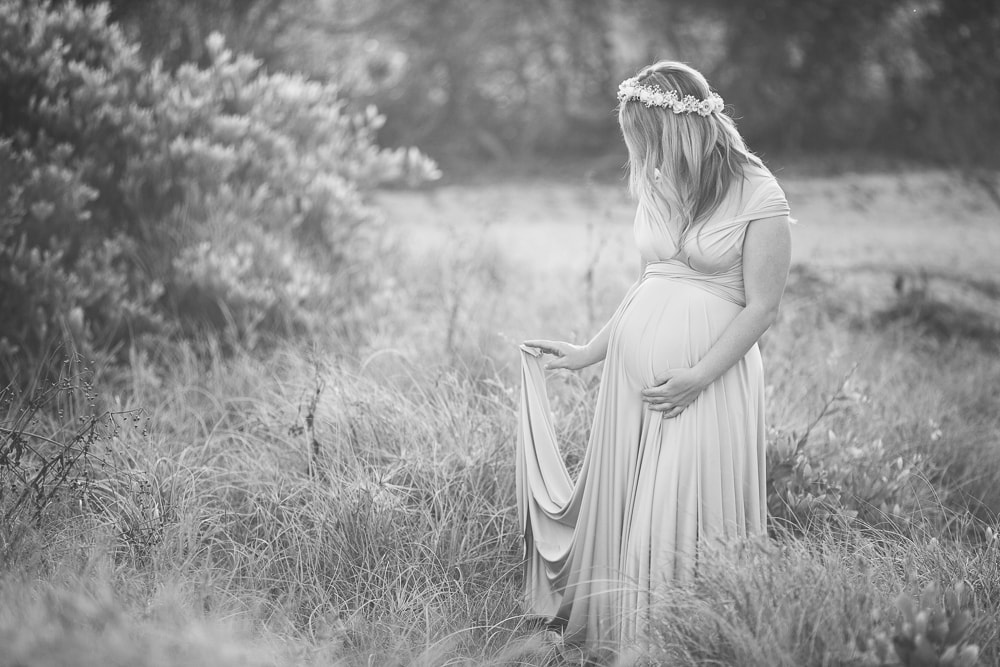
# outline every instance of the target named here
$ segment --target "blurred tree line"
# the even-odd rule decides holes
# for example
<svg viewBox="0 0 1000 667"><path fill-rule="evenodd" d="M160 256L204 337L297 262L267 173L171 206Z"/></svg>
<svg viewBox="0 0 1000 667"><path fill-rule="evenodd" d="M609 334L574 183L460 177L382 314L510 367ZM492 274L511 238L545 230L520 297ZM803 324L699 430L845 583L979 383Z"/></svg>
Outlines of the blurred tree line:
<svg viewBox="0 0 1000 667"><path fill-rule="evenodd" d="M752 146L762 150L790 152L872 151L965 166L998 164L1000 136L1000 0L401 0L114 0L111 13L151 56L162 57L167 66L205 58L204 37L212 30L222 31L236 48L252 51L270 67L300 70L343 87L355 101L376 103L389 119L381 138L391 144L416 144L434 155L505 158L530 155L600 153L618 145L613 106L617 82L647 63L662 58L685 60L703 71L733 107Z"/></svg>

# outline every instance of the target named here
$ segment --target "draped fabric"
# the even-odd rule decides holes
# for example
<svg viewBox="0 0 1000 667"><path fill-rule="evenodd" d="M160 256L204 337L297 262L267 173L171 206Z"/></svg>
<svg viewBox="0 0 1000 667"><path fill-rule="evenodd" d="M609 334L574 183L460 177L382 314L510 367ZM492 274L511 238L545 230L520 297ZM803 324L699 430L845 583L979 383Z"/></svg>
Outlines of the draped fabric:
<svg viewBox="0 0 1000 667"><path fill-rule="evenodd" d="M640 395L664 370L692 366L706 353L745 305L742 271L742 245L747 226L752 220L789 214L782 191L768 171L753 167L712 215L678 241L661 216L651 215L640 206L633 224L637 247L647 263L645 273L628 291L615 313L589 440L578 478L572 481L559 452L546 393L542 360L534 349L521 347L521 397L516 457L518 514L525 542L525 606L528 613L564 622L567 641L622 648L636 644L646 630L651 593L662 583L689 581L694 575L700 550L711 543L760 534L765 530L765 460L763 374L760 354L756 344L676 418L666 419L647 408Z"/></svg>

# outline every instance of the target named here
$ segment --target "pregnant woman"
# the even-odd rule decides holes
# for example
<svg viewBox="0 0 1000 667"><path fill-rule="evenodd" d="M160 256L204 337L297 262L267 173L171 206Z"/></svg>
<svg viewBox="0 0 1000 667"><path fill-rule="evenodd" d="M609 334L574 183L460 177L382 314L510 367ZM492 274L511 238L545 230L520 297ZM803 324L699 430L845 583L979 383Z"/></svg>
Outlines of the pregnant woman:
<svg viewBox="0 0 1000 667"><path fill-rule="evenodd" d="M647 67L618 87L619 121L629 153L630 189L639 202L633 229L644 270L605 327L586 345L531 339L522 345L522 393L517 455L518 508L526 546L526 611L562 625L566 642L625 649L640 641L649 621L646 611L659 584L690 581L708 547L765 532L765 468L764 385L758 339L774 321L787 277L790 259L789 209L784 194L767 168L746 147L732 119L723 112L723 102L700 73L681 63L661 62ZM590 439L579 476L574 485L559 455L544 387L543 355L553 355L545 368L577 370L605 360Z"/></svg>

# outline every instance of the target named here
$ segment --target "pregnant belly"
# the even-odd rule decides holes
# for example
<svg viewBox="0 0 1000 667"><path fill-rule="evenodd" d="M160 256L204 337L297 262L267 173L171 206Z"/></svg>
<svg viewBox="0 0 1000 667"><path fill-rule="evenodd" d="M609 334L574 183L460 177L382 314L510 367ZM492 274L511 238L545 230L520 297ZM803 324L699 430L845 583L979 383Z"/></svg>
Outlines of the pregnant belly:
<svg viewBox="0 0 1000 667"><path fill-rule="evenodd" d="M650 277L642 281L616 314L608 351L608 362L620 366L630 383L639 389L653 385L657 376L667 369L692 366L701 359L743 307L708 292L698 286L668 278ZM752 351L757 355L756 346Z"/></svg>

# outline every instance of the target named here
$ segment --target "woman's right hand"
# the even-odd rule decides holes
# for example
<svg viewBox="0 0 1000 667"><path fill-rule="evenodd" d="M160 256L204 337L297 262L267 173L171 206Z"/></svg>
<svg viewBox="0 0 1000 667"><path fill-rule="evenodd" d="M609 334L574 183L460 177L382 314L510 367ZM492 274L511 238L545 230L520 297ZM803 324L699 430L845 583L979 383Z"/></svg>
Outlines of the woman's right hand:
<svg viewBox="0 0 1000 667"><path fill-rule="evenodd" d="M587 347L561 341L541 340L526 340L523 344L528 347L536 348L545 353L550 354L556 357L544 366L549 370L556 369L579 370L595 363L590 357Z"/></svg>

